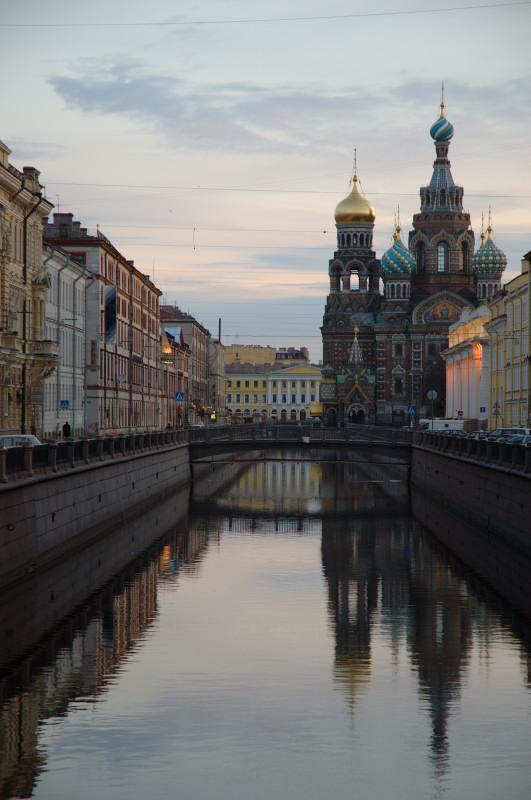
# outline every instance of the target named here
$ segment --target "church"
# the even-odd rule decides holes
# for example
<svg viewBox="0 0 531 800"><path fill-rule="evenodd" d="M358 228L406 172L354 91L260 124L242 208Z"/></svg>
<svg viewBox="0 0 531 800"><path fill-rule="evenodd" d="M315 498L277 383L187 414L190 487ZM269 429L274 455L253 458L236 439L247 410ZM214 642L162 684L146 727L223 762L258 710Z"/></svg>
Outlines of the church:
<svg viewBox="0 0 531 800"><path fill-rule="evenodd" d="M398 219L396 224L391 248L378 259L372 247L376 213L373 205L361 194L357 173L353 178L351 192L336 207L337 248L329 262L329 290L321 328L323 345L323 376L320 395L323 418L327 424L364 423L402 426L431 415L445 416L445 365L440 353L448 347L448 327L458 320L463 309L473 309L500 290L507 257L493 244L489 219L488 239L482 231L480 248L474 252L475 239L469 214L463 209L463 188L454 183L448 153L454 129L446 117L443 97L439 116L429 130L436 150L432 176L428 185L420 188L420 211L414 215L406 246Z"/></svg>

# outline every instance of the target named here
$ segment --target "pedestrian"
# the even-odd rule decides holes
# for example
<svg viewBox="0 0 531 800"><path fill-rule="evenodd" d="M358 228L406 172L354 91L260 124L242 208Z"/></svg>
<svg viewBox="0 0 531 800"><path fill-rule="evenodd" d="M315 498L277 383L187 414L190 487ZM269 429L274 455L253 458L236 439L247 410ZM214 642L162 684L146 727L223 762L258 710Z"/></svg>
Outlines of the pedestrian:
<svg viewBox="0 0 531 800"><path fill-rule="evenodd" d="M70 437L71 432L71 428L68 422L69 421L65 421L62 428L63 434L63 438L65 439Z"/></svg>

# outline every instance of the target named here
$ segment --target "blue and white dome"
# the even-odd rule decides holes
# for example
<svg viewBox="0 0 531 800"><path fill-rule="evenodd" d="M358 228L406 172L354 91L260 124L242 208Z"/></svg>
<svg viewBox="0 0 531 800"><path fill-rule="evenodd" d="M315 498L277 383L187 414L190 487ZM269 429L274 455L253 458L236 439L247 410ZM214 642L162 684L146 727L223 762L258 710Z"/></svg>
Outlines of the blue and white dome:
<svg viewBox="0 0 531 800"><path fill-rule="evenodd" d="M445 107L444 102L441 102L441 113L438 119L433 124L430 129L430 135L435 142L446 142L451 140L454 134L454 129L452 124L445 118Z"/></svg>
<svg viewBox="0 0 531 800"><path fill-rule="evenodd" d="M507 265L507 257L494 243L491 237L492 232L492 228L489 223L487 230L488 235L486 241L484 232L481 236L483 242L472 258L472 266L473 270L476 275L500 275L504 270Z"/></svg>
<svg viewBox="0 0 531 800"><path fill-rule="evenodd" d="M413 253L405 246L400 237L400 228L398 225L393 236L394 241L392 247L384 253L381 259L381 266L384 278L409 276L415 268L416 263Z"/></svg>

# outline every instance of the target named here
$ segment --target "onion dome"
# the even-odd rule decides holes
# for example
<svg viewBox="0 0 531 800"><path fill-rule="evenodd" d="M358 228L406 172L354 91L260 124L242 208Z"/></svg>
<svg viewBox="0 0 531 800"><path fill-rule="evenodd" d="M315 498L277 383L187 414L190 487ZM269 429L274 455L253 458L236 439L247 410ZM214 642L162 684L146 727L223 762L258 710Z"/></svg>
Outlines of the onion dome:
<svg viewBox="0 0 531 800"><path fill-rule="evenodd" d="M404 244L401 239L400 234L401 228L397 224L393 238L393 246L385 252L381 259L381 269L383 276L388 278L396 276L400 277L410 275L415 268L416 263L414 255Z"/></svg>
<svg viewBox="0 0 531 800"><path fill-rule="evenodd" d="M433 124L430 129L430 135L435 142L449 142L452 138L454 134L454 129L452 124L445 118L445 105L443 100L440 107L441 111L440 116Z"/></svg>
<svg viewBox="0 0 531 800"><path fill-rule="evenodd" d="M337 224L374 223L375 217L375 210L371 203L362 195L359 189L357 176L354 176L352 189L349 195L336 206L335 213L335 220Z"/></svg>
<svg viewBox="0 0 531 800"><path fill-rule="evenodd" d="M473 270L476 275L498 275L502 273L507 265L507 257L494 243L491 237L492 232L492 228L489 221L486 242L484 231L481 236L482 243L472 258L472 266Z"/></svg>

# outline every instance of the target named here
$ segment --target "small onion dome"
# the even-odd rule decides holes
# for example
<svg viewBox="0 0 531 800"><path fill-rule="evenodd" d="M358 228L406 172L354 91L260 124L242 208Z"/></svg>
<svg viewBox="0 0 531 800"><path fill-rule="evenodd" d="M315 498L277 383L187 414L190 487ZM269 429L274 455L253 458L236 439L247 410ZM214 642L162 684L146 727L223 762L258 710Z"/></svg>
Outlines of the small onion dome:
<svg viewBox="0 0 531 800"><path fill-rule="evenodd" d="M484 232L481 236L483 242L472 258L472 267L475 274L501 274L507 265L507 257L494 243L491 237L492 229L490 224L487 230L488 236L486 242Z"/></svg>
<svg viewBox="0 0 531 800"><path fill-rule="evenodd" d="M368 223L374 223L375 217L375 210L371 203L362 195L359 189L357 176L354 176L352 189L349 195L336 206L335 213L335 220L337 224Z"/></svg>
<svg viewBox="0 0 531 800"><path fill-rule="evenodd" d="M412 252L405 246L400 237L400 228L398 225L393 236L394 241L392 247L384 253L381 259L381 265L383 277L402 276L410 275L415 268L415 258Z"/></svg>
<svg viewBox="0 0 531 800"><path fill-rule="evenodd" d="M454 134L454 129L452 124L445 118L445 106L443 101L441 104L441 113L438 119L433 124L430 129L430 134L433 140L437 142L441 142L450 141Z"/></svg>

